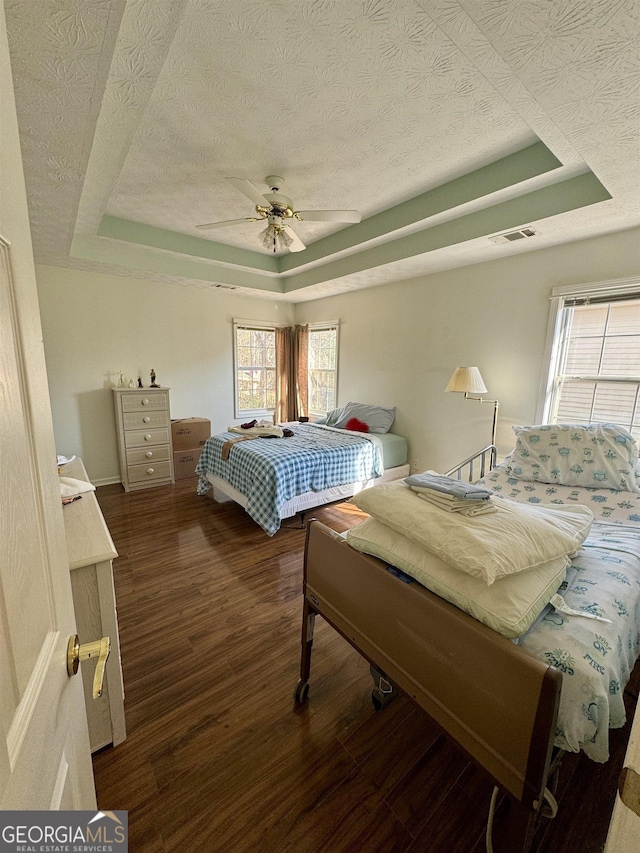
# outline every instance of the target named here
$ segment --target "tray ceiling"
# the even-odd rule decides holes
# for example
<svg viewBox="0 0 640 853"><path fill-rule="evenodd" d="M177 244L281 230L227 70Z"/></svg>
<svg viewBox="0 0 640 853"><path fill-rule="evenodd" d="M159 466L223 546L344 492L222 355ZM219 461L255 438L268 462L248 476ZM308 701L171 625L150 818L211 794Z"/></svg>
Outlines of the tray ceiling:
<svg viewBox="0 0 640 853"><path fill-rule="evenodd" d="M640 144L637 3L633 0L528 0L247 0L91 0L61 0L48 4L4 0L35 254L39 263L203 286L233 287L265 297L301 301L632 227L640 223ZM309 248L297 254L265 252L258 240L261 223L247 223L202 233L196 224L253 216L253 204L224 179L228 176L247 178L263 193L270 174L282 175L297 209L356 208L363 214L360 224L300 222L294 228ZM490 237L526 226L538 232L535 237L509 244L494 243Z"/></svg>

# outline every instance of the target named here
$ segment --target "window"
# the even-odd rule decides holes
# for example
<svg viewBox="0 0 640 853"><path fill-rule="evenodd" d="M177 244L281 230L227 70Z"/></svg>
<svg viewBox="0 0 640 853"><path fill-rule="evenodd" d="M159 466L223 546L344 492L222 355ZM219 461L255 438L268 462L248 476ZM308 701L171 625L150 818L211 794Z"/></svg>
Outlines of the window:
<svg viewBox="0 0 640 853"><path fill-rule="evenodd" d="M562 292L560 288L554 294L550 371L546 391L542 420L551 423L573 423L614 422L628 429L636 438L640 438L640 282L594 286Z"/></svg>
<svg viewBox="0 0 640 853"><path fill-rule="evenodd" d="M336 323L328 325L310 325L308 336L308 407L310 416L317 416L322 415L336 407L337 391L337 372L338 328Z"/></svg>
<svg viewBox="0 0 640 853"><path fill-rule="evenodd" d="M301 342L305 352L291 358L295 364L289 364L287 355L283 350L283 337L277 334L281 327L248 321L235 320L234 328L235 418L270 417L274 415L282 419L287 417L286 398L295 399L296 390L306 386L307 398L301 405L308 415L318 416L336 407L337 394L337 359L338 323L311 324ZM294 332L292 328L290 345L294 348Z"/></svg>
<svg viewBox="0 0 640 853"><path fill-rule="evenodd" d="M274 327L234 324L235 342L235 363L236 417L268 415L274 411L276 404L276 351Z"/></svg>

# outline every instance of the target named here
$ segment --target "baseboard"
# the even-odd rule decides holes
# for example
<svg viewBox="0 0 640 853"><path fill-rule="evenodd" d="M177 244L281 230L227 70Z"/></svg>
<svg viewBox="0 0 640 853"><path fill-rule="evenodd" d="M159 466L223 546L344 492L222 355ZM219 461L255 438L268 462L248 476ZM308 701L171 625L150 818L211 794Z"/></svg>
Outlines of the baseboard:
<svg viewBox="0 0 640 853"><path fill-rule="evenodd" d="M114 484L122 482L118 477L114 478L104 478L92 480L93 485L97 487L101 486Z"/></svg>

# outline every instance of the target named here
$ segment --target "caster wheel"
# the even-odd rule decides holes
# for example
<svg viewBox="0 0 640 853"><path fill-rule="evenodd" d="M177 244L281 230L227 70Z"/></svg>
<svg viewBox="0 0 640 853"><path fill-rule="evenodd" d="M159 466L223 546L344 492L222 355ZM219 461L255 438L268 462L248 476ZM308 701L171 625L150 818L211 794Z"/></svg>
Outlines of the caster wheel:
<svg viewBox="0 0 640 853"><path fill-rule="evenodd" d="M384 706L383 695L376 688L372 692L371 697L374 708L377 713L382 710Z"/></svg>
<svg viewBox="0 0 640 853"><path fill-rule="evenodd" d="M389 681L378 673L374 677L374 687L371 696L373 705L376 711L380 711L387 707L397 696L397 691Z"/></svg>
<svg viewBox="0 0 640 853"><path fill-rule="evenodd" d="M371 696L373 705L375 710L378 712L386 708L391 702L395 700L397 693L396 691L386 692L374 687Z"/></svg>
<svg viewBox="0 0 640 853"><path fill-rule="evenodd" d="M309 690L309 683L306 681L300 680L297 685L294 692L294 701L299 704L303 704L307 701Z"/></svg>

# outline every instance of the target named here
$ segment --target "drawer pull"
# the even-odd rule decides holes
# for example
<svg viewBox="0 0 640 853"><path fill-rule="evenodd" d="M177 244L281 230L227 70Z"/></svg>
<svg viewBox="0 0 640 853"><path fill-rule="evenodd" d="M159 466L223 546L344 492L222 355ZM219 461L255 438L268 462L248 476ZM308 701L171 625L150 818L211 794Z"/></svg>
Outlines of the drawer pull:
<svg viewBox="0 0 640 853"><path fill-rule="evenodd" d="M143 418L143 422L145 423L149 423L151 419L150 418L149 416L144 416Z"/></svg>
<svg viewBox="0 0 640 853"><path fill-rule="evenodd" d="M145 406L149 404L149 400L148 398L144 398L141 402L141 405Z"/></svg>
<svg viewBox="0 0 640 853"><path fill-rule="evenodd" d="M151 434L148 433L144 435L144 440L146 441L150 441L152 438Z"/></svg>
<svg viewBox="0 0 640 853"><path fill-rule="evenodd" d="M152 458L153 456L153 452L151 451L147 451L145 454L146 457L148 458Z"/></svg>
<svg viewBox="0 0 640 853"><path fill-rule="evenodd" d="M151 475L153 474L155 469L151 467L150 466L147 470L147 474Z"/></svg>

